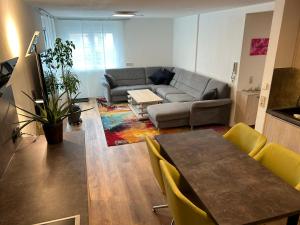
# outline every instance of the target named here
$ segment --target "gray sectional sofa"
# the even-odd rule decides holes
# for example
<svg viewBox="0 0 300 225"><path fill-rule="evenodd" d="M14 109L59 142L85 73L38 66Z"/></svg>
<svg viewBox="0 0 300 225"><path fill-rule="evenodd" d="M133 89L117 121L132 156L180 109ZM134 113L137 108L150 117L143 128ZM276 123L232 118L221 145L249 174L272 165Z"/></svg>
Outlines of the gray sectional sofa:
<svg viewBox="0 0 300 225"><path fill-rule="evenodd" d="M228 84L216 80L196 73L177 68L167 68L174 71L175 75L169 85L155 85L147 78L162 67L147 67L144 68L107 69L106 73L111 75L117 83L117 87L111 89L107 81L103 78L102 85L105 91L104 95L109 103L123 101L127 100L127 90L149 89L164 99L164 103L155 105L148 106L147 109L150 119L157 128L166 128L184 126L188 125L192 127L200 125L215 124L228 124L229 120L231 104L230 91ZM217 99L211 100L203 100L203 96L212 89L217 89Z"/></svg>

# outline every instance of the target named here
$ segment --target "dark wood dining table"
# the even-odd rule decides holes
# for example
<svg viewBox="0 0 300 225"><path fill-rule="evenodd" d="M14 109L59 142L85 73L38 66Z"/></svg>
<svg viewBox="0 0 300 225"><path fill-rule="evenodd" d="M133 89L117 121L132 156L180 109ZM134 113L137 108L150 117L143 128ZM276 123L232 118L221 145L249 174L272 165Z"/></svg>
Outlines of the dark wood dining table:
<svg viewBox="0 0 300 225"><path fill-rule="evenodd" d="M159 143L165 156L179 171L181 175L186 181L203 206L205 211L209 214L216 224L221 225L229 225L258 224L283 218L287 218L287 225L298 225L300 209L300 192L275 175L266 168L242 151L228 141L224 139L222 135L211 129L170 134L164 134L154 137Z"/></svg>

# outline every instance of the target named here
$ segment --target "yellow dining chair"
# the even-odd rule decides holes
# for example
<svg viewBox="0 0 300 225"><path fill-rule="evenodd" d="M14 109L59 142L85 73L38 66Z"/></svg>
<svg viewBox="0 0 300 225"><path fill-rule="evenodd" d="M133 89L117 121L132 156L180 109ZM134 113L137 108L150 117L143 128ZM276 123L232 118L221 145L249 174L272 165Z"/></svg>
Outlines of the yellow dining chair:
<svg viewBox="0 0 300 225"><path fill-rule="evenodd" d="M241 150L247 153L250 157L254 157L261 149L266 143L267 142L267 138L263 135L254 129L243 123L238 123L229 130L223 137L230 142L235 145Z"/></svg>
<svg viewBox="0 0 300 225"><path fill-rule="evenodd" d="M211 225L215 224L211 219L206 212L202 210L198 207L182 194L182 190L186 188L183 187L184 184L177 169L167 162L162 160L161 159L160 165L163 177L166 193L167 201L172 214L173 218L172 224L179 225Z"/></svg>
<svg viewBox="0 0 300 225"><path fill-rule="evenodd" d="M163 180L159 163L160 160L165 160L161 154L160 153L160 147L158 143L154 140L146 136L145 139L147 146L149 154L151 164L154 175L161 190L164 195L165 195L165 190L163 182ZM157 209L166 208L169 206L165 204L163 205L157 205L152 207L153 212L156 212Z"/></svg>
<svg viewBox="0 0 300 225"><path fill-rule="evenodd" d="M295 188L300 191L300 155L278 144L270 143L263 148L254 158L254 159L258 161L267 168L273 173L278 176L289 184Z"/></svg>

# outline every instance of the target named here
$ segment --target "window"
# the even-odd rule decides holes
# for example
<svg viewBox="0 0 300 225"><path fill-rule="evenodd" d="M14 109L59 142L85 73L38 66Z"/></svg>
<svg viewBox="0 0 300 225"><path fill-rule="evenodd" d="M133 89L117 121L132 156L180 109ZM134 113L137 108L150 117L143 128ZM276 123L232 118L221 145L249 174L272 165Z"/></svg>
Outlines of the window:
<svg viewBox="0 0 300 225"><path fill-rule="evenodd" d="M115 68L123 66L123 49L122 42L123 38L122 33L122 26L121 22L115 21L96 21L62 20L58 20L57 23L58 30L57 35L64 40L70 40L74 42L76 48L73 54L74 69L79 71L98 70L109 68Z"/></svg>
<svg viewBox="0 0 300 225"><path fill-rule="evenodd" d="M81 20L57 19L55 22L56 33L58 38L59 36L63 40L70 40L74 42L76 48L73 53L73 70L81 82L80 84L79 97L97 97L102 95L101 90L101 76L103 76L105 68L116 68L124 66L123 47L123 22L118 21Z"/></svg>

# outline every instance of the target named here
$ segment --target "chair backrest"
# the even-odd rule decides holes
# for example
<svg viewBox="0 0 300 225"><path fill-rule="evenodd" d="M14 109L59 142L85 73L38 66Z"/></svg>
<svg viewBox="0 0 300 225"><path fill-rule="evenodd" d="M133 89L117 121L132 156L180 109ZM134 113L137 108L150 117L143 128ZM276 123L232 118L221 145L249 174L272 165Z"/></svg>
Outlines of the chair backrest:
<svg viewBox="0 0 300 225"><path fill-rule="evenodd" d="M295 188L300 191L300 155L295 152L284 147L278 144L270 143L263 148L254 158L256 160L275 174Z"/></svg>
<svg viewBox="0 0 300 225"><path fill-rule="evenodd" d="M162 175L161 170L159 163L160 160L166 160L161 156L160 151L160 147L158 143L154 140L146 136L145 138L149 154L151 164L154 175L160 187L162 192L165 193L165 189L164 187Z"/></svg>
<svg viewBox="0 0 300 225"><path fill-rule="evenodd" d="M206 212L205 212L195 205L188 199L184 196L180 190L184 188L181 187L182 182L181 181L180 175L176 168L172 166L172 165L165 161L161 160L160 165L166 192L167 201L176 225L210 225L214 224Z"/></svg>
<svg viewBox="0 0 300 225"><path fill-rule="evenodd" d="M247 125L243 123L239 123L234 126L225 134L224 133L224 138L229 141L235 145L241 150L245 152L250 156L252 157L256 155L262 148L266 143L267 142L267 138L263 135L257 131Z"/></svg>

